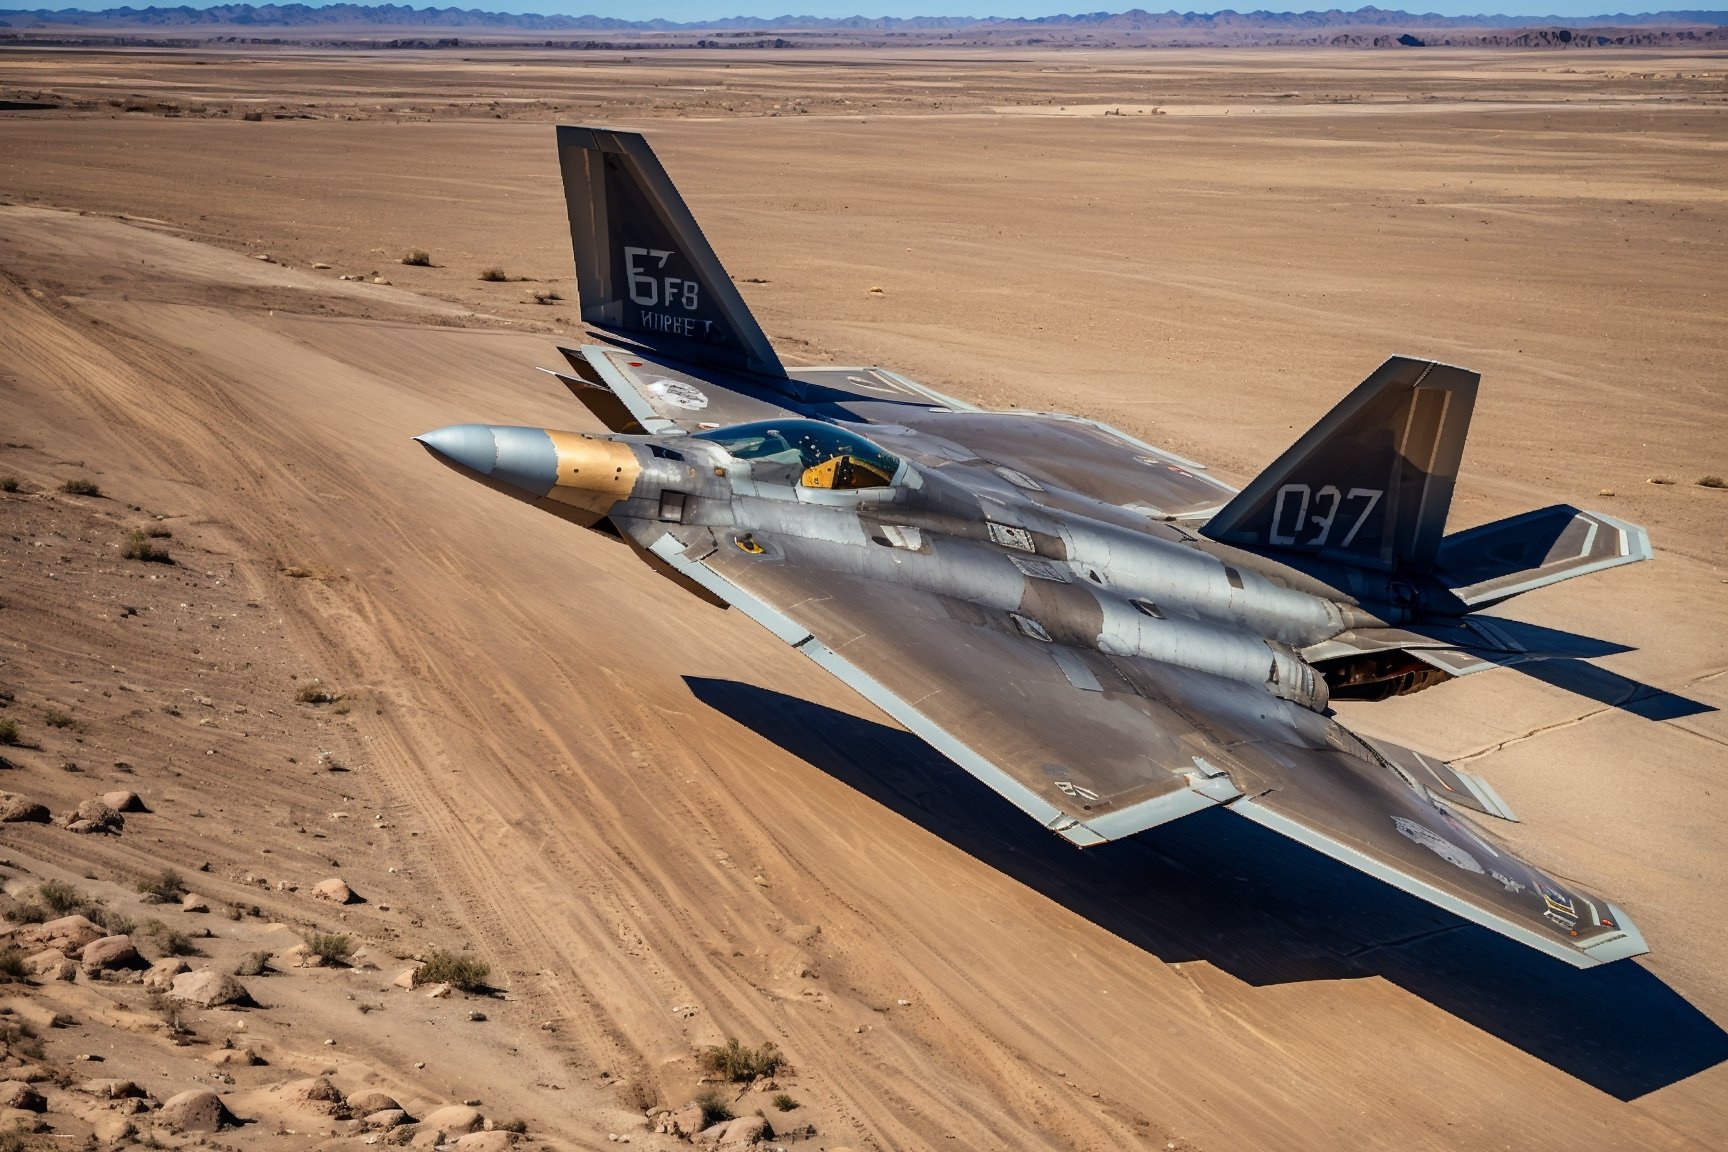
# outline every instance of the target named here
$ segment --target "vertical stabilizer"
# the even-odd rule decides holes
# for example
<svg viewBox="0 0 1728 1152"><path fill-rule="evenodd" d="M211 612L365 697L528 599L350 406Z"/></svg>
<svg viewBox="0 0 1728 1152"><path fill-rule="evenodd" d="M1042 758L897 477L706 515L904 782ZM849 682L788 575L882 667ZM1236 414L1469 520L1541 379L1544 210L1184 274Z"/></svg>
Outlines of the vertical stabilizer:
<svg viewBox="0 0 1728 1152"><path fill-rule="evenodd" d="M691 364L715 364L783 378L785 370L646 140L639 133L562 125L557 130L559 156L573 242L582 320Z"/></svg>
<svg viewBox="0 0 1728 1152"><path fill-rule="evenodd" d="M1479 381L1477 373L1434 362L1393 356L1380 367L1208 522L1202 532L1218 541L1250 549L1302 553L1376 570L1426 570L1432 566L1442 537Z"/></svg>

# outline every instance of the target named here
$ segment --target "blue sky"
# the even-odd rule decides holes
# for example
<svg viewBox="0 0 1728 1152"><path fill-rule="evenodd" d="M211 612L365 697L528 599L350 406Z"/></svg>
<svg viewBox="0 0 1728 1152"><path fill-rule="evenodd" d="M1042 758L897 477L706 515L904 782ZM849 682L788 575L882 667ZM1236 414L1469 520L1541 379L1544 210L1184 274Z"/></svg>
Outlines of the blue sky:
<svg viewBox="0 0 1728 1152"><path fill-rule="evenodd" d="M1139 6L1149 11L1183 11L1252 10L1297 11L1359 8L1365 0L1316 0L1307 4L1261 0L1219 5L1187 4L1166 0L1130 0L1126 2L1067 4L1034 0L758 0L490 0L402 0L416 7L454 7L495 11L601 15L635 19L662 18L683 21L739 15L773 16L789 13L829 17L850 16L982 15L1028 17L1067 12L1120 11ZM1393 0L1379 0L1377 7L1452 15L1480 14L1585 16L1618 11L1714 10L1707 0L1678 0L1668 5L1616 3L1609 0L1503 0L1492 6L1479 0L1449 3L1443 0L1403 3ZM80 8L94 10L124 6L99 0L0 0L0 10ZM132 7L176 7L178 0L129 0ZM186 7L211 7L213 0L186 0Z"/></svg>

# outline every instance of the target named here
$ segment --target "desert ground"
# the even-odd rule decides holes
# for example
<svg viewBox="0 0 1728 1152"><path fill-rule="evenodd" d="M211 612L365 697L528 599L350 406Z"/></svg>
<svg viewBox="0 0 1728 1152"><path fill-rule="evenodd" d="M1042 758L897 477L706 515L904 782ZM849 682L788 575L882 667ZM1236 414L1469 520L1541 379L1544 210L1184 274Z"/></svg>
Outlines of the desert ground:
<svg viewBox="0 0 1728 1152"><path fill-rule="evenodd" d="M0 717L17 725L0 784L57 817L0 826L0 867L15 938L39 929L43 883L73 886L90 915L133 921L138 962L46 969L0 988L6 1078L31 1081L46 1110L7 1112L37 1142L355 1149L436 1132L369 1126L341 1097L383 1092L415 1118L475 1100L471 1142L568 1148L688 1146L658 1117L704 1088L700 1051L729 1038L777 1045L788 1063L769 1080L711 1086L792 1149L1724 1148L1728 1136L1728 491L1696 483L1728 468L1728 56L1642 52L683 53L18 50L0 53L0 97L54 107L0 114L0 479ZM787 362L879 363L974 403L1086 413L1246 481L1390 353L1437 357L1484 374L1452 527L1566 500L1648 526L1656 560L1536 593L1497 614L1598 639L1601 656L1478 675L1400 700L1342 706L1346 722L1468 765L1524 817L1506 833L1533 861L1616 899L1639 921L1652 955L1581 974L1431 909L1225 814L1196 817L1084 854L1051 836L744 619L688 597L612 543L461 480L412 444L412 434L462 421L596 428L541 366L582 338L550 125L563 120L643 127ZM242 1005L203 1008L160 992L172 955L225 973L268 951ZM485 988L437 999L396 979L434 948L487 963ZM177 1133L153 1103L209 1088L242 1127ZM114 790L141 798L118 830L77 835L63 817ZM211 910L145 904L137 885L168 868ZM351 937L348 963L300 968L310 931ZM313 886L339 876L355 902L318 900ZM169 562L123 556L136 531Z"/></svg>

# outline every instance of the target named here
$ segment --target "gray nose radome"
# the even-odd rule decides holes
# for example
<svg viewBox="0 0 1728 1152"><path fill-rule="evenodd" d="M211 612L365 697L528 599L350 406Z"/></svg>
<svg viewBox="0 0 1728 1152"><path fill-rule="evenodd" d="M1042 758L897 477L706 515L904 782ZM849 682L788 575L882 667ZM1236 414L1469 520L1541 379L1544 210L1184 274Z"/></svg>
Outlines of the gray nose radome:
<svg viewBox="0 0 1728 1152"><path fill-rule="evenodd" d="M444 427L414 438L446 462L537 495L543 495L556 483L558 456L552 440L545 429L473 424L464 424Z"/></svg>

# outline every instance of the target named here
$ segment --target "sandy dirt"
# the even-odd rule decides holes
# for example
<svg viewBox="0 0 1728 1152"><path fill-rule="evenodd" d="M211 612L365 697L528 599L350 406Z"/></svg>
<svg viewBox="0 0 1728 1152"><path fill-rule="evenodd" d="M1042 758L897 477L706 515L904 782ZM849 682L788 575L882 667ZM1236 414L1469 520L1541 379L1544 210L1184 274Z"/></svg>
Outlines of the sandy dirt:
<svg viewBox="0 0 1728 1152"><path fill-rule="evenodd" d="M560 1146L680 1146L642 1119L698 1089L697 1049L732 1036L785 1051L793 1113L745 1090L738 1106L815 1132L787 1148L1563 1148L1712 1148L1728 1144L1724 844L1728 807L1728 493L1694 483L1727 472L1728 61L1706 55L1434 53L1400 72L1378 54L1241 52L739 59L741 102L710 57L636 61L521 54L452 67L409 56L41 53L0 57L8 91L56 90L95 106L3 115L0 143L0 472L21 482L0 500L0 682L23 739L0 783L62 812L102 790L134 788L151 807L114 838L6 824L7 892L66 878L123 907L137 878L171 865L214 902L260 912L206 916L212 965L312 927L353 933L377 958L377 972L286 969L253 983L266 1007L190 1018L195 1037L109 1022L92 997L148 1014L141 989L85 979L17 994L64 1001L79 1025L50 1030L47 1059L67 1062L120 1035L106 1069L164 1097L210 1078L207 1050L243 1021L272 1057L212 1085L256 1124L214 1139L243 1147L364 1146L351 1120L295 1118L271 1086L326 1072L344 1093L379 1082L414 1109L469 1098ZM643 125L787 362L882 363L971 402L1084 412L1245 481L1390 353L1442 357L1485 375L1452 526L1566 500L1647 525L1657 560L1536 594L1503 614L1603 640L1601 659L1483 675L1346 714L1347 723L1469 763L1525 818L1509 834L1534 860L1616 899L1640 921L1654 954L1585 974L1499 941L1222 813L1083 854L1052 838L745 620L689 598L612 544L459 480L408 438L459 420L591 428L587 414L535 367L581 337L549 124L582 117ZM389 981L431 945L485 958L497 995L429 1002ZM1117 107L1231 109L1233 115L1028 115L990 109ZM128 531L162 524L173 565L121 559ZM308 895L325 875L342 875L367 901L338 911ZM109 107L146 86L177 113ZM50 1096L56 1132L96 1123ZM280 106L308 119L237 120L235 109ZM330 706L298 702L314 677L342 695ZM101 498L61 493L78 476L100 483Z"/></svg>

